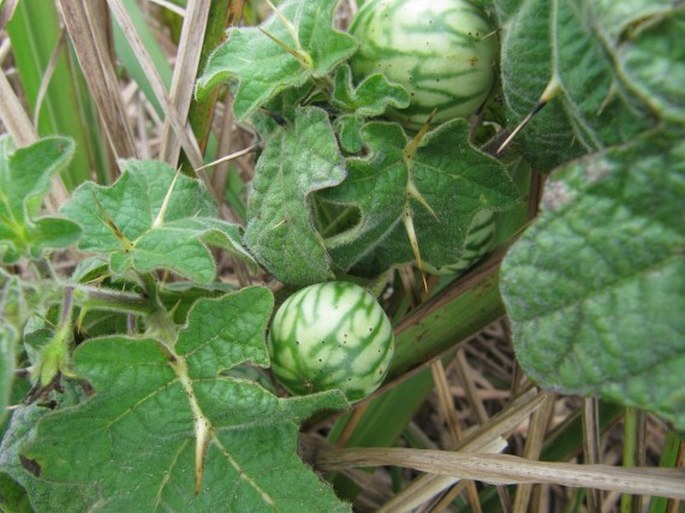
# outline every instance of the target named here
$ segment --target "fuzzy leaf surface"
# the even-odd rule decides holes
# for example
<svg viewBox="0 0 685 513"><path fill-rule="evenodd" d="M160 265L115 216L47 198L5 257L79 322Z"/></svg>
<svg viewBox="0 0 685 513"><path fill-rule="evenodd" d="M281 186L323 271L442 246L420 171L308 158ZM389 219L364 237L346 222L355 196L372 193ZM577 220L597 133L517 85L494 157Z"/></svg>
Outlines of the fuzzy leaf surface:
<svg viewBox="0 0 685 513"><path fill-rule="evenodd" d="M76 371L91 383L96 393L81 405L43 416L32 439L24 448L23 455L40 467L41 479L60 484L84 485L99 492L98 511L122 511L265 512L338 512L349 511L296 455L299 422L321 407L337 408L347 406L341 394L331 393L280 400L253 381L226 376L223 372L249 360L263 366L269 364L263 336L273 305L273 298L268 288L248 287L219 299L198 301L172 349L154 338L136 339L116 336L90 340L79 346L74 355Z"/></svg>
<svg viewBox="0 0 685 513"><path fill-rule="evenodd" d="M15 375L18 355L22 352L21 346L22 334L26 342L27 323L34 312L43 312L45 307L44 301L51 295L45 291L44 283L29 284L16 275L10 275L0 267L0 410L0 426L8 414L7 408L10 404L12 389L16 384Z"/></svg>
<svg viewBox="0 0 685 513"><path fill-rule="evenodd" d="M360 153L363 149L363 141L361 137L361 128L366 122L364 119L353 114L346 114L337 117L334 121L334 126L340 142L341 149L350 154L355 154Z"/></svg>
<svg viewBox="0 0 685 513"><path fill-rule="evenodd" d="M405 89L399 85L388 82L384 75L379 73L370 75L355 87L352 81L351 71L348 65L343 65L337 69L334 79L334 86L331 101L332 105L344 111L352 112L359 116L370 117L381 115L390 106L401 109L409 106L409 95Z"/></svg>
<svg viewBox="0 0 685 513"><path fill-rule="evenodd" d="M0 268L0 317L3 321L3 326L14 329L15 333L20 333L24 330L27 319L29 318L33 311L39 311L42 307L41 301L46 295L43 289L40 293L36 288L41 288L39 284L35 286L31 286L18 276L7 273L4 269Z"/></svg>
<svg viewBox="0 0 685 513"><path fill-rule="evenodd" d="M519 136L527 156L538 170L547 171L572 158L628 141L657 124L660 118L681 117L680 111L666 107L682 101L682 92L677 85L677 77L682 75L683 40L677 35L681 21L673 2L642 0L615 2L588 0L521 0L517 2L497 1L497 8L502 26L502 83L512 127L530 113L548 86L555 83L558 88L553 98L533 119ZM664 16L665 20L659 29L640 31L635 28L640 24L649 25Z"/></svg>
<svg viewBox="0 0 685 513"><path fill-rule="evenodd" d="M406 90L401 86L388 82L383 74L373 74L367 77L355 87L352 80L351 70L348 65L342 65L336 71L333 90L331 97L331 105L340 110L341 114L335 118L334 125L339 136L342 149L350 154L361 152L363 145L363 141L361 137L361 128L366 122L367 117L379 116L385 112L388 107L405 108L409 105L409 96Z"/></svg>
<svg viewBox="0 0 685 513"><path fill-rule="evenodd" d="M639 32L640 37L627 39L618 47L617 55L623 82L653 110L660 118L685 125L685 90L682 86L685 81L685 46L682 36L685 31L685 7L676 13L660 18L652 25Z"/></svg>
<svg viewBox="0 0 685 513"><path fill-rule="evenodd" d="M279 4L278 9L291 25L291 31L279 16L274 14L259 27L237 28L229 30L228 40L216 49L209 59L206 69L197 84L197 92L200 97L220 83L230 80L237 84L234 94L233 109L238 119L244 119L284 89L302 86L309 79L323 77L355 51L356 43L352 37L333 28L333 12L338 0L303 1L291 0ZM276 43L266 32L283 44ZM281 45L286 45L290 52Z"/></svg>
<svg viewBox="0 0 685 513"><path fill-rule="evenodd" d="M270 137L255 167L255 175L249 190L245 240L250 250L266 269L282 281L290 284L303 285L324 281L331 278L330 259L324 247L323 239L315 229L312 218L311 196L314 192L337 185L345 178L346 173L333 129L325 111L314 107L296 108L293 123L288 122Z"/></svg>
<svg viewBox="0 0 685 513"><path fill-rule="evenodd" d="M162 215L160 214L175 177L175 171L163 162L130 160L124 163L124 172L116 183L108 187L99 186L91 182L84 183L75 191L71 200L61 209L65 215L82 226L84 233L78 247L85 251L108 255L111 269L118 274L132 268L144 272L165 268L200 283L210 283L216 275L215 264L208 245L222 247L253 266L254 262L241 243L241 234L238 226L216 219L217 208L211 195L199 181L179 175Z"/></svg>
<svg viewBox="0 0 685 513"><path fill-rule="evenodd" d="M444 124L424 136L414 154L408 157L411 144L399 125L392 123L372 122L363 127L362 136L370 153L369 157L347 159L348 177L341 185L319 194L325 202L357 208L361 218L354 226L328 238L326 244L337 265L344 270L357 266L357 270L373 274L387 269L391 265L413 261L414 255L404 226L404 217L412 217L423 260L437 267L457 261L462 251L467 230L474 216L482 209L501 211L512 207L519 198L517 189L500 163L467 143L468 127L464 120L459 119Z"/></svg>
<svg viewBox="0 0 685 513"><path fill-rule="evenodd" d="M35 474L38 470L30 461L20 459L20 451L22 446L34 433L36 425L42 416L52 411L48 408L33 404L26 406L21 406L14 411L7 430L0 445L0 474L10 478L24 489L30 504L29 511L37 513L49 513L55 511L66 513L81 513L88 510L88 504L96 503L99 498L98 491L83 485L63 483L52 483L38 478Z"/></svg>
<svg viewBox="0 0 685 513"><path fill-rule="evenodd" d="M51 216L41 216L40 209L44 199L50 189L52 180L69 162L74 152L74 143L69 139L61 137L51 137L43 139L30 146L16 150L13 149L9 136L4 135L0 137L0 261L9 264L14 263L22 256L37 258L47 249L67 247L76 242L80 235L79 227L74 223L62 218Z"/></svg>
<svg viewBox="0 0 685 513"><path fill-rule="evenodd" d="M662 416L680 429L685 429L685 396L681 379L685 372L685 252L685 226L682 221L682 200L685 195L685 145L662 136L588 157L556 171L546 185L541 216L511 249L502 266L501 291L511 320L517 359L529 375L542 387L574 394L595 394L605 399L642 408Z"/></svg>

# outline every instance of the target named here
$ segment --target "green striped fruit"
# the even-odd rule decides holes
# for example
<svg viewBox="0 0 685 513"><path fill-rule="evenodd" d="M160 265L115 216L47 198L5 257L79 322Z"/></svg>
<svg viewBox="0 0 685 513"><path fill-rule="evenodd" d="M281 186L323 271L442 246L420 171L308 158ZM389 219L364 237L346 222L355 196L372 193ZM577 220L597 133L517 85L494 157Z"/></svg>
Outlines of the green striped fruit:
<svg viewBox="0 0 685 513"><path fill-rule="evenodd" d="M409 127L418 129L436 108L435 122L443 122L454 118L470 116L481 106L491 89L494 78L494 66L498 52L498 41L493 25L482 8L467 0L370 0L361 7L348 30L358 40L360 47L349 63L357 81L373 73L382 72L389 80L405 87L410 95L410 105L407 109L390 111L389 115Z"/></svg>
<svg viewBox="0 0 685 513"><path fill-rule="evenodd" d="M308 286L289 297L278 310L271 324L269 335L269 349L273 372L284 387L291 393L301 395L333 389L341 389L350 401L360 400L378 388L385 376L393 353L393 333L389 319L374 297L363 288L353 283L337 281Z"/></svg>
<svg viewBox="0 0 685 513"><path fill-rule="evenodd" d="M446 275L451 274L460 274L469 269L485 256L491 248L495 233L495 220L493 212L489 210L481 210L473 219L470 225L464 244L464 249L459 259L453 263L437 267L426 263L425 268L429 273Z"/></svg>

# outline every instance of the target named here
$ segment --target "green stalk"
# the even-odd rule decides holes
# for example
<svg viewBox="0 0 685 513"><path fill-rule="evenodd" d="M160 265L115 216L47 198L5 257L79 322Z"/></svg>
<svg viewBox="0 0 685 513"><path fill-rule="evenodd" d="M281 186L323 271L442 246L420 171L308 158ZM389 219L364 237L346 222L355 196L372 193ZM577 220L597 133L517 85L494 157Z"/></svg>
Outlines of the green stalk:
<svg viewBox="0 0 685 513"><path fill-rule="evenodd" d="M75 290L75 301L81 308L89 310L94 309L106 310L145 315L153 314L157 309L154 301L139 294L110 289L85 285L78 285Z"/></svg>
<svg viewBox="0 0 685 513"><path fill-rule="evenodd" d="M207 26L198 69L201 73L205 67L209 56L220 43L225 39L226 27L232 24L238 2L231 2L231 0L213 0L211 4L208 16ZM206 152L210 138L210 132L212 119L219 94L221 88L217 88L201 103L194 101L191 104L188 115L188 119L203 153ZM181 159L182 172L190 176L195 175L186 157L183 153Z"/></svg>
<svg viewBox="0 0 685 513"><path fill-rule="evenodd" d="M146 291L146 295L149 299L151 305L154 305L154 310L148 321L152 327L151 334L158 337L161 340L166 341L170 344L176 339L177 329L173 319L173 311L167 311L163 304L160 294L159 281L152 273L146 273L141 275Z"/></svg>
<svg viewBox="0 0 685 513"><path fill-rule="evenodd" d="M638 465L639 444L643 434L641 426L643 420L643 413L632 407L627 407L625 412L624 421L624 431L623 464L624 467L634 467ZM624 495L621 496L620 508L621 506L621 513L635 513L641 510L640 505L641 501L639 496Z"/></svg>
<svg viewBox="0 0 685 513"><path fill-rule="evenodd" d="M342 445L352 447L385 447L392 446L400 436L409 422L434 388L433 377L430 368L426 368L400 384L388 390L381 395L370 401L359 418L355 419L354 413L349 413L340 418L333 427L328 439L333 443L340 443L341 437L346 435L346 429L353 426L353 429ZM355 496L359 489L357 485L343 475L336 475L332 480L336 493L343 498L351 499ZM358 420L356 426L349 425L352 420Z"/></svg>
<svg viewBox="0 0 685 513"><path fill-rule="evenodd" d="M680 449L683 442L680 436L673 431L668 431L665 438L662 453L660 459L659 466L665 468L675 468L677 464ZM650 504L649 513L667 513L670 500L663 497L653 497Z"/></svg>
<svg viewBox="0 0 685 513"><path fill-rule="evenodd" d="M70 374L70 348L72 340L73 289L71 286L65 288L59 326L51 340L47 344L42 347L38 361L31 371L33 381L38 384L43 388L47 387L59 373L66 374Z"/></svg>
<svg viewBox="0 0 685 513"><path fill-rule="evenodd" d="M496 253L470 271L468 275L443 289L440 293L409 314L396 328L396 351L388 376L388 381L398 378L451 348L458 342L468 338L505 314L499 291L498 271L502 253Z"/></svg>
<svg viewBox="0 0 685 513"><path fill-rule="evenodd" d="M145 295L116 290L77 284L75 299L77 304L81 307L83 312L94 309L111 311L129 314L129 331L134 332L135 316L140 315L146 317L146 324L149 328L148 333L166 341L175 340L177 329L174 319L174 312L166 309L159 295L159 289L154 276L148 274L141 277L146 290Z"/></svg>

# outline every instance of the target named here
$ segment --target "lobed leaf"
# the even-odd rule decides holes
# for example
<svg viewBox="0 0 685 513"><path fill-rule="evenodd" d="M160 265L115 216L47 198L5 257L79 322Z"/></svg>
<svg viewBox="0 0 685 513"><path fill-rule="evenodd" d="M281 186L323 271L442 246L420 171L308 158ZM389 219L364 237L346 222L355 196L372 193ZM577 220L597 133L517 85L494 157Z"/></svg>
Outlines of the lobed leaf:
<svg viewBox="0 0 685 513"><path fill-rule="evenodd" d="M403 87L389 82L382 73L378 73L367 76L362 82L355 87L352 81L352 74L348 65L344 65L337 68L334 80L334 86L331 98L331 105L345 112L350 112L362 117L370 117L382 115L389 106L401 109L409 106L409 95Z"/></svg>
<svg viewBox="0 0 685 513"><path fill-rule="evenodd" d="M685 145L661 134L656 138L640 140L624 148L615 148L567 165L555 172L546 186L541 216L511 249L502 266L502 295L511 320L518 362L540 386L568 393L598 395L603 398L651 411L669 420L679 429L685 428L685 398L681 379L685 371L685 280L685 230L682 220L682 199L685 195Z"/></svg>
<svg viewBox="0 0 685 513"><path fill-rule="evenodd" d="M314 106L295 109L293 123L287 122L269 138L255 168L255 174L249 190L245 240L250 250L266 269L282 281L293 284L304 285L328 280L333 277L330 268L330 258L325 250L323 240L313 226L311 196L316 191L337 185L345 178L346 174L333 129L325 111Z"/></svg>
<svg viewBox="0 0 685 513"><path fill-rule="evenodd" d="M42 216L40 211L45 197L50 189L52 181L59 172L67 166L74 152L74 144L70 139L59 137L45 138L30 146L16 150L13 149L9 135L0 136L0 259L7 264L15 263L23 256L38 258L48 249L68 247L76 242L80 235L80 230L73 222L55 217Z"/></svg>
<svg viewBox="0 0 685 513"><path fill-rule="evenodd" d="M227 41L216 49L209 58L206 69L197 82L197 93L200 98L220 83L231 80L237 83L234 94L233 109L237 119L244 119L285 89L300 87L310 79L323 77L355 51L356 43L352 37L333 28L333 12L338 0L305 1L289 0L277 6L281 15L274 14L259 27L235 28L229 30Z"/></svg>
<svg viewBox="0 0 685 513"><path fill-rule="evenodd" d="M249 287L216 300L200 299L189 315L188 322L172 348L158 340L115 336L89 340L77 348L74 356L76 371L91 383L96 393L83 404L43 416L33 437L21 454L39 470L41 479L60 485L85 486L87 491L97 491L98 511L226 511L339 512L350 510L297 458L296 449L299 422L318 408L340 408L347 404L339 393L329 393L295 399L279 399L254 382L225 375L223 371L249 360L264 366L268 361L263 335L273 307L273 297L267 288Z"/></svg>
<svg viewBox="0 0 685 513"><path fill-rule="evenodd" d="M341 114L334 119L334 125L339 137L341 148L350 154L362 152L363 142L361 135L361 129L367 118L382 115L390 106L401 109L409 106L409 95L403 87L391 83L380 73L370 75L355 87L349 66L345 64L337 68L334 80L334 85L330 101L332 106L340 110Z"/></svg>
<svg viewBox="0 0 685 513"><path fill-rule="evenodd" d="M370 153L367 157L348 159L348 177L341 185L318 194L325 201L359 210L359 222L326 239L326 244L337 266L345 270L352 269L371 274L381 272L394 264L410 262L415 256L404 223L405 217L412 218L421 255L424 261L438 267L456 262L460 257L468 228L474 216L483 209L499 211L513 207L518 200L518 191L501 164L468 144L468 126L464 120L458 119L440 126L423 137L415 150L411 148L417 141L408 141L400 126L392 123L372 122L363 126L362 135Z"/></svg>
<svg viewBox="0 0 685 513"><path fill-rule="evenodd" d="M337 117L334 121L334 125L340 144L341 149L349 154L357 154L362 152L364 144L361 135L362 126L367 122L363 118L352 114L345 114Z"/></svg>
<svg viewBox="0 0 685 513"><path fill-rule="evenodd" d="M256 265L241 243L239 226L216 219L217 208L211 195L199 181L175 173L173 169L161 162L129 160L123 163L124 172L114 185L105 187L89 182L82 185L75 191L72 198L61 210L64 214L82 226L84 235L79 244L81 250L109 255L111 269L117 274L132 268L144 273L159 269L168 269L198 282L209 283L215 278L215 264L209 248L209 244L225 249L249 264Z"/></svg>

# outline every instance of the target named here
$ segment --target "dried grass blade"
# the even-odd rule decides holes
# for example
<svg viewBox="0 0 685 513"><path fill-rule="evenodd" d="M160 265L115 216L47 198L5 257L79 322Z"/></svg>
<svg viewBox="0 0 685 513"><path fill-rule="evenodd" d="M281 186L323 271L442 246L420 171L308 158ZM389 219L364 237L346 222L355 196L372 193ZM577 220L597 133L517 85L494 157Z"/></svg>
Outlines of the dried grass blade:
<svg viewBox="0 0 685 513"><path fill-rule="evenodd" d="M61 52L66 42L66 33L62 29L58 42L53 51L42 79L36 100L33 118L33 122L34 126L38 126L38 122L42 105L51 79L53 75Z"/></svg>
<svg viewBox="0 0 685 513"><path fill-rule="evenodd" d="M64 21L85 78L102 120L109 143L117 159L138 157L132 132L126 118L124 106L115 72L104 37L92 9L94 4L88 0L59 0Z"/></svg>
<svg viewBox="0 0 685 513"><path fill-rule="evenodd" d="M130 43L158 100L164 108L167 118L182 146L191 164L195 168L200 167L203 162L202 156L197 141L192 133L186 127L184 122L169 98L162 80L154 64L121 0L106 0L113 14Z"/></svg>
<svg viewBox="0 0 685 513"><path fill-rule="evenodd" d="M554 406L555 400L554 394L543 392L544 400L540 407L532 414L530 426L528 430L526 442L524 449L524 456L526 459L535 460L539 459L540 454ZM514 502L513 513L524 513L529 510L529 505L534 486L530 484L522 484L517 488Z"/></svg>
<svg viewBox="0 0 685 513"><path fill-rule="evenodd" d="M208 18L211 0L190 0L187 5L179 44L178 53L171 85L170 98L180 118L185 120L187 118L193 94L195 78L197 75ZM178 138L174 136L169 118L167 118L163 131L160 154L160 158L171 165L175 165L179 155L181 145Z"/></svg>
<svg viewBox="0 0 685 513"><path fill-rule="evenodd" d="M598 463L600 459L599 401L595 398L584 398L583 403L582 415L583 431L583 454L585 463ZM601 513L603 499L601 491L593 489L588 491L587 501L588 507L588 513Z"/></svg>
<svg viewBox="0 0 685 513"><path fill-rule="evenodd" d="M548 483L571 487L583 487L617 491L622 493L660 496L685 500L685 472L681 469L667 469L651 467L634 467L628 468L597 464L581 464L532 461L519 457L508 455L480 454L421 449L387 448L357 448L353 449L334 449L320 455L319 467L325 470L334 470L350 467L370 467L391 465L436 474L497 484Z"/></svg>
<svg viewBox="0 0 685 513"><path fill-rule="evenodd" d="M11 86L4 72L0 72L0 118L7 129L17 147L28 146L37 140L37 134L35 128L17 96Z"/></svg>
<svg viewBox="0 0 685 513"><path fill-rule="evenodd" d="M18 0L5 0L4 2L0 2L0 30L4 29L7 23L11 18L18 4Z"/></svg>
<svg viewBox="0 0 685 513"><path fill-rule="evenodd" d="M432 365L433 377L435 382L438 399L439 408L445 420L452 439L452 446L457 446L462 438L462 434L458 416L454 407L453 398L449 390L449 385L444 366L441 360L436 360ZM474 481L470 481L466 484L468 500L474 513L480 513L482 510L475 485Z"/></svg>
<svg viewBox="0 0 685 513"><path fill-rule="evenodd" d="M462 452L501 452L506 447L506 443L502 437L512 431L544 402L544 397L531 387L520 396L510 403L505 409L474 432L455 449ZM416 479L396 496L379 510L379 513L399 513L410 510L429 500L457 482L461 478L447 475L440 475L430 472ZM452 454L446 450L445 454Z"/></svg>

